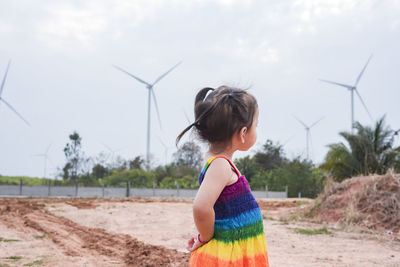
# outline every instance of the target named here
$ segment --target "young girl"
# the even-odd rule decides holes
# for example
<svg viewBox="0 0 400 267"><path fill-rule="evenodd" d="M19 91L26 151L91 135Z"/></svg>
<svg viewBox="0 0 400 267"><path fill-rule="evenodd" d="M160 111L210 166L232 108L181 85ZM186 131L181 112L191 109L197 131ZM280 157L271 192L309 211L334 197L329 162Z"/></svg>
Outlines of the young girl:
<svg viewBox="0 0 400 267"><path fill-rule="evenodd" d="M235 151L246 151L253 146L257 138L256 129L258 121L258 108L256 100L252 95L243 90L226 86L222 86L216 89L208 88L201 89L195 99L195 122L186 128L177 138L177 143L187 131L194 127L200 138L209 143L209 149L205 156L207 162L199 177L200 186L193 205L193 216L199 234L189 240L187 249L191 251L190 266L269 266L266 241L263 226L263 219L258 205L252 194L246 179L237 169L232 162L232 158Z"/></svg>

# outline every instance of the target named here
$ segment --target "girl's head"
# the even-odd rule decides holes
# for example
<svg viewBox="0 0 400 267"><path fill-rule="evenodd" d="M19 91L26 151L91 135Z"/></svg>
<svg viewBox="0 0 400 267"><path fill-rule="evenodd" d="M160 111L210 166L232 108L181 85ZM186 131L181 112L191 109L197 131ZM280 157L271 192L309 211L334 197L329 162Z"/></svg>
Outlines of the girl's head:
<svg viewBox="0 0 400 267"><path fill-rule="evenodd" d="M201 139L220 148L224 148L231 145L234 137L242 138L243 146L238 148L241 150L248 150L254 143L256 138L254 121L258 119L258 107L256 99L246 91L242 89L225 86L222 86L216 89L210 88L204 88L199 91L195 99L195 106L194 110L195 116L195 121L180 133L176 141L178 143L182 136L194 126L196 131ZM249 137L246 143L246 136Z"/></svg>

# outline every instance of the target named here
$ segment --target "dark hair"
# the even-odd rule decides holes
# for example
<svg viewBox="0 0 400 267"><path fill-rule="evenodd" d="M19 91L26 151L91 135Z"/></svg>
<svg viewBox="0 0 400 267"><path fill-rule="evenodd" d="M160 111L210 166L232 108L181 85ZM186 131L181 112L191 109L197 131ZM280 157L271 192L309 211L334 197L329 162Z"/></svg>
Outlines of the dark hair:
<svg viewBox="0 0 400 267"><path fill-rule="evenodd" d="M216 89L207 87L200 90L197 94L195 100L195 106L194 110L195 116L195 121L181 132L176 139L176 143L177 145L183 135L193 127L195 127L197 133L202 140L211 143L227 144L232 139L233 135L239 131L244 127L250 128L253 122L253 118L258 105L256 100L253 95L242 89L225 86L221 86Z"/></svg>

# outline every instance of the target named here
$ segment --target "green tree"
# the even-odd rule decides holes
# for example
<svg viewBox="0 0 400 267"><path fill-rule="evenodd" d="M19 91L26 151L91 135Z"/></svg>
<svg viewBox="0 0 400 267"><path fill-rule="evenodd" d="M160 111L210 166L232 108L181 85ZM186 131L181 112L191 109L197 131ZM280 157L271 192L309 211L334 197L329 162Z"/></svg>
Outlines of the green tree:
<svg viewBox="0 0 400 267"><path fill-rule="evenodd" d="M92 174L94 177L102 179L103 178L109 173L109 171L106 167L99 163L95 164L92 169Z"/></svg>
<svg viewBox="0 0 400 267"><path fill-rule="evenodd" d="M269 172L264 170L260 170L254 174L249 182L249 184L252 190L265 190L265 187L268 183L267 177ZM271 188L268 189L271 190Z"/></svg>
<svg viewBox="0 0 400 267"><path fill-rule="evenodd" d="M128 163L129 169L144 169L145 163L145 159L140 156L136 156L134 159L129 161Z"/></svg>
<svg viewBox="0 0 400 267"><path fill-rule="evenodd" d="M175 162L177 166L187 166L199 171L200 171L201 166L202 162L202 154L200 146L199 146L195 143L191 141L188 141L183 144L178 150L178 151L174 153Z"/></svg>
<svg viewBox="0 0 400 267"><path fill-rule="evenodd" d="M62 170L63 170L63 175L62 175L65 180L69 179L74 181L75 185L77 184L79 175L83 172L83 168L85 161L84 155L81 146L81 141L82 139L76 131L69 135L70 142L65 145L64 152L67 161L65 165Z"/></svg>
<svg viewBox="0 0 400 267"><path fill-rule="evenodd" d="M374 127L364 126L357 122L354 124L355 133L347 132L342 132L338 133L346 140L347 145L342 142L329 145L329 150L325 158L325 162L321 166L321 168L331 173L336 181L341 181L347 178L358 175L367 175L372 173L383 174L390 168L394 168L396 171L400 171L400 147L394 147L394 140L395 134L389 127L385 126L385 115L377 121Z"/></svg>
<svg viewBox="0 0 400 267"><path fill-rule="evenodd" d="M135 187L139 188L143 187L150 188L153 186L153 182L155 181L155 176L153 172L149 172L144 170L136 169L131 170L115 171L114 171L111 175L105 178L106 184L106 185L113 186L118 186L122 183L130 182L131 187Z"/></svg>
<svg viewBox="0 0 400 267"><path fill-rule="evenodd" d="M157 185L160 185L161 182L164 178L169 177L179 177L178 168L175 164L176 163L170 163L172 164L165 165L161 165L155 168L154 171Z"/></svg>
<svg viewBox="0 0 400 267"><path fill-rule="evenodd" d="M244 174L249 182L255 186L257 183L257 188L262 185L260 184L265 171L273 170L273 169L277 168L287 161L284 155L283 147L277 143L275 143L271 140L266 140L266 142L261 149L257 151L253 157L248 156L235 160L235 164L242 174ZM257 180L253 184L252 181L257 175Z"/></svg>
<svg viewBox="0 0 400 267"><path fill-rule="evenodd" d="M253 157L247 156L245 156L245 157L237 159L234 162L235 166L237 167L241 174L245 175L246 179L250 182L254 179L254 177L258 172L262 171L260 165L255 161Z"/></svg>
<svg viewBox="0 0 400 267"><path fill-rule="evenodd" d="M312 198L316 196L320 187L317 186L318 182L321 182L321 173L314 172L314 168L311 162L306 160L301 160L300 158L296 158L292 160L283 164L278 168L272 170L268 172L266 177L267 183L269 190L274 191L284 191L287 184L288 188L288 197L297 197L300 191L303 197L308 197Z"/></svg>
<svg viewBox="0 0 400 267"><path fill-rule="evenodd" d="M165 177L160 183L160 187L163 188L168 188L173 189L177 188L177 185L178 183L180 188L190 189L194 189L198 188L198 184L196 180L191 176L189 175L185 175L187 176L179 177L181 178Z"/></svg>
<svg viewBox="0 0 400 267"><path fill-rule="evenodd" d="M263 145L262 149L255 154L254 157L255 162L259 165L261 169L266 170L271 170L278 167L287 160L284 156L283 147L279 143L275 143L271 140L267 140L265 144Z"/></svg>

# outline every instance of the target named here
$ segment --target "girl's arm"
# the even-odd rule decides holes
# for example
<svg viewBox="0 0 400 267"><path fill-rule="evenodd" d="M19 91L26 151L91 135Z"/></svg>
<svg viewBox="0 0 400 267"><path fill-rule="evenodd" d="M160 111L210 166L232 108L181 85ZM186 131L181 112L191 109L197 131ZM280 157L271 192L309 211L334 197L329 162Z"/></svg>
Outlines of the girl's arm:
<svg viewBox="0 0 400 267"><path fill-rule="evenodd" d="M208 168L204 178L194 201L193 208L193 212L194 220L202 241L208 241L214 236L214 226L215 216L213 207L220 194L226 185L232 181L233 175L237 175L232 170L231 166L227 160L222 158L216 158Z"/></svg>

